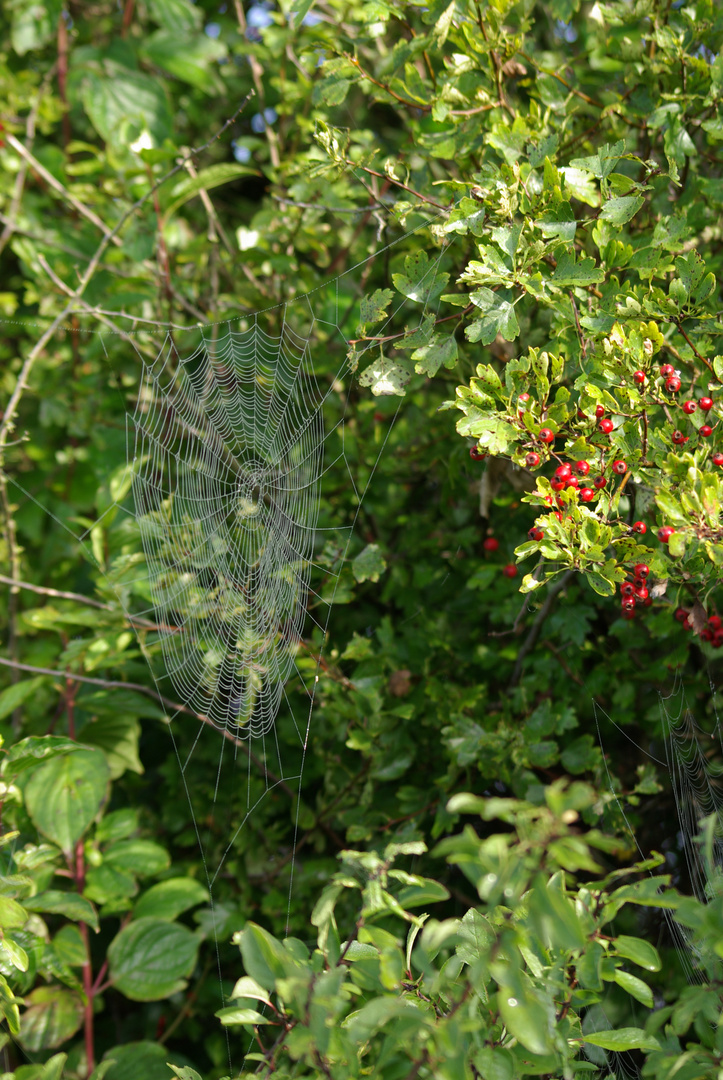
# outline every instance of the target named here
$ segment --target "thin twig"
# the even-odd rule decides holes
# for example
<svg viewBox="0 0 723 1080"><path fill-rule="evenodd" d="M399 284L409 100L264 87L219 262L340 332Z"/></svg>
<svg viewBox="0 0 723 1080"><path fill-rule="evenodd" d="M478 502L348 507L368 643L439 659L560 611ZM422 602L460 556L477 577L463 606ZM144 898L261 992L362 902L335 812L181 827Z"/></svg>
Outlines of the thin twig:
<svg viewBox="0 0 723 1080"><path fill-rule="evenodd" d="M43 166L25 146L10 133L5 136L8 145L12 147L43 180L79 213L102 231L109 240L119 246L123 243L116 236L111 234L103 221L89 208L82 203L52 174Z"/></svg>
<svg viewBox="0 0 723 1080"><path fill-rule="evenodd" d="M108 610L113 610L110 605L77 593L58 590L48 587L43 587L0 574L0 583L11 585L14 591L21 589L29 590L42 595L46 595L61 599L66 599L78 602L101 609Z"/></svg>
<svg viewBox="0 0 723 1080"><path fill-rule="evenodd" d="M574 575L575 570L567 570L554 585L548 586L547 595L533 622L530 632L519 650L512 676L510 680L510 687L515 687L520 679L525 659L534 646L540 634L543 624L549 613L557 595Z"/></svg>
<svg viewBox="0 0 723 1080"><path fill-rule="evenodd" d="M4 229L0 238L0 253L1 255L10 238L16 230L15 222L20 209L28 168L28 163L24 159L16 176L10 205L7 218L3 218ZM27 147L31 148L34 143L37 117L44 94L55 72L55 64L45 75L29 113L26 121L25 138Z"/></svg>

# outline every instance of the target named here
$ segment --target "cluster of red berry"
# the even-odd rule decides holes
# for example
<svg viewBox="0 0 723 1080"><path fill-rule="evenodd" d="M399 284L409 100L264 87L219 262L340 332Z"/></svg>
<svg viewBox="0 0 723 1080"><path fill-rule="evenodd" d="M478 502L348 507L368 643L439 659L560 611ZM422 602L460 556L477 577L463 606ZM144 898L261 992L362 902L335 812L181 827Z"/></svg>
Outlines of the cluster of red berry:
<svg viewBox="0 0 723 1080"><path fill-rule="evenodd" d="M630 619L634 617L634 613L637 606L651 606L653 602L647 587L647 581L649 574L649 567L644 563L636 563L633 569L634 579L623 583L621 587L622 600L621 605L623 618ZM639 525L644 525L644 523L635 523Z"/></svg>
<svg viewBox="0 0 723 1080"><path fill-rule="evenodd" d="M706 625L702 630L700 634L701 640L712 644L714 648L719 648L723 647L723 621L719 615L711 615L708 619ZM691 619L691 613L683 607L680 607L675 610L674 615L675 619L682 624L683 628L687 630L693 630L693 625Z"/></svg>

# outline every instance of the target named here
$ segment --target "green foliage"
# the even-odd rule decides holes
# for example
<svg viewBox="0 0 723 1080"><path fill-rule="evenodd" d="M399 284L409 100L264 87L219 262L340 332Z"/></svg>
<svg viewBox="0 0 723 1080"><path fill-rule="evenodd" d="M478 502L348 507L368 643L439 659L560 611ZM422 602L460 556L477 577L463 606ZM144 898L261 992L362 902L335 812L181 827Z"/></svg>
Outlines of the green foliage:
<svg viewBox="0 0 723 1080"><path fill-rule="evenodd" d="M618 887L619 872L602 877L595 855L616 850L617 841L594 830L580 832L580 813L592 807L596 794L585 784L547 787L542 804L457 794L449 808L453 812L479 810L483 819L508 821L514 829L480 837L471 826L439 843L434 854L460 866L480 898L462 917L441 919L411 913L410 907L446 899L446 889L434 893L435 882L397 868L399 856L423 854L423 843L390 843L382 853L343 851L341 871L334 875L317 902L311 919L318 929L316 950L293 938L278 940L251 921L236 937L246 973L232 989L233 1003L217 1013L224 1026L248 1028L266 1050L246 1056L254 1065L241 1076L330 1077L425 1075L451 1079L464 1076L514 1077L547 1074L571 1077L580 1072L597 1072L596 1048L618 1052L638 1050L646 1057L642 1075L663 1076L681 1060L681 1036L691 1027L692 1015L679 1012L684 1028L664 1024L675 1010L654 1011L653 987L662 965L655 948L644 940L617 933L612 921L625 917L625 906L649 902L683 914L683 922L692 926L707 908L669 888L669 875L647 876L664 861L660 857L630 866L624 873L637 881ZM685 1056L696 1075L705 1075L718 1059L711 1027L685 1042ZM710 945L723 934L720 912L710 913L708 932L695 940L704 944L711 978L721 965ZM335 913L349 893L354 898L355 930L346 940L340 936ZM721 1010L721 991L704 992L711 1019ZM647 978L626 969L631 961ZM630 997L644 1006L644 1015L629 1001ZM702 996L690 987L683 998ZM591 1027L593 1015L607 1021ZM621 1017L613 1029L607 1017ZM592 870L596 878L578 880Z"/></svg>
<svg viewBox="0 0 723 1080"><path fill-rule="evenodd" d="M1 212L0 397L18 405L0 440L0 559L4 576L50 592L11 591L1 608L3 659L39 670L3 669L0 996L6 1075L21 1080L217 1080L239 1069L255 1032L281 1077L331 1075L442 1076L610 1075L613 1049L633 1048L646 1078L714 1076L720 1069L721 902L711 858L708 904L694 898L663 750L665 701L678 670L704 731L715 733L719 653L700 631L720 600L721 415L721 13L713 3L517 3L283 3L277 8L183 0L63 5L8 3L0 14ZM319 676L298 799L299 740L289 711L281 711L275 732L284 776L250 769L242 747L220 760L220 737L183 714L173 719L174 744L191 757L183 774L146 660L160 658L139 538L119 504L128 496L125 413L135 409L140 361L156 357L168 321L183 352L196 327L284 305L311 290L320 314L312 355L319 383L347 396L347 461L371 482L361 507L344 463L331 457L321 514L334 523L357 521L325 640L310 619L287 692L293 710L308 709L304 682ZM608 481L591 502L550 487L554 465L584 459ZM637 561L649 564L652 605L629 623L610 600ZM663 912L672 912L692 941L699 982L687 985ZM662 893L657 861L638 863L629 828L642 851L665 850L677 886ZM515 583L501 568L534 557L539 564ZM714 408L685 414L677 403L706 395ZM692 612L695 640L671 616L679 605ZM661 363L680 371L681 391L666 390ZM605 435L592 415L599 404L614 424ZM676 530L665 547L654 536L662 524ZM269 1072L263 1053L243 1068ZM186 150L212 142L175 171ZM524 540L536 520L544 537Z"/></svg>

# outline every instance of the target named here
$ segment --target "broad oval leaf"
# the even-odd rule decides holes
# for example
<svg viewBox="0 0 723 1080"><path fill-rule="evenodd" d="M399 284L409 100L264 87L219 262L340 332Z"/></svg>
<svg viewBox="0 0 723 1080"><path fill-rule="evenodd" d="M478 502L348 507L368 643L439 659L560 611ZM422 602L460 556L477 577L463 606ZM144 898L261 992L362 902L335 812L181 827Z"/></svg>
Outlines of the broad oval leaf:
<svg viewBox="0 0 723 1080"><path fill-rule="evenodd" d="M140 1001L159 1000L185 988L187 978L195 966L200 940L197 935L184 926L155 918L143 918L133 921L121 930L110 944L108 952L110 978L114 986L131 1000Z"/></svg>
<svg viewBox="0 0 723 1080"><path fill-rule="evenodd" d="M25 1049L36 1052L57 1047L73 1036L80 1028L83 1016L83 1004L79 993L56 986L41 986L26 997L27 1007L21 1017L19 1039Z"/></svg>
<svg viewBox="0 0 723 1080"><path fill-rule="evenodd" d="M195 879L186 877L178 877L157 883L145 892L135 904L134 918L151 917L173 922L181 913L209 900L208 889Z"/></svg>
<svg viewBox="0 0 723 1080"><path fill-rule="evenodd" d="M616 983L629 993L633 997L647 1007L652 1009L654 1005L653 993L651 989L644 981L628 972L616 969L614 977Z"/></svg>
<svg viewBox="0 0 723 1080"><path fill-rule="evenodd" d="M651 971L659 971L662 966L658 952L652 944L647 941L637 938L623 935L614 939L613 945L617 953L644 968Z"/></svg>
<svg viewBox="0 0 723 1080"><path fill-rule="evenodd" d="M55 758L34 771L25 788L25 800L27 809L33 822L41 833L68 853L92 823L107 796L109 780L109 768L103 753L98 750L83 749L78 752Z"/></svg>

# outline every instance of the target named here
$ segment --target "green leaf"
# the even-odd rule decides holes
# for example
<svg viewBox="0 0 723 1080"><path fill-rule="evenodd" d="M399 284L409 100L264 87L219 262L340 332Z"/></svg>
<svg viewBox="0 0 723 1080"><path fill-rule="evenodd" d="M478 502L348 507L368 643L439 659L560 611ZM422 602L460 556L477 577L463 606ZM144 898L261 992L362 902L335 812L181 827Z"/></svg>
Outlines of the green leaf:
<svg viewBox="0 0 723 1080"><path fill-rule="evenodd" d="M604 204L599 217L616 225L621 225L631 220L644 204L645 200L640 194L632 196L624 196L610 199Z"/></svg>
<svg viewBox="0 0 723 1080"><path fill-rule="evenodd" d="M127 1043L113 1047L104 1054L103 1065L109 1065L108 1070L105 1074L105 1080L173 1080L173 1074L170 1070L174 1067L169 1062L169 1058L181 1067L185 1067L187 1059L158 1042L142 1041Z"/></svg>
<svg viewBox="0 0 723 1080"><path fill-rule="evenodd" d="M661 1049L660 1044L656 1038L647 1034L643 1029L626 1027L615 1030L612 1029L591 1034L584 1033L583 1037L585 1042L603 1049L619 1052L636 1049L652 1051Z"/></svg>
<svg viewBox="0 0 723 1080"><path fill-rule="evenodd" d="M2 772L5 777L16 777L26 770L35 766L40 762L63 755L77 752L83 749L77 742L60 736L30 736L14 744L3 758Z"/></svg>
<svg viewBox="0 0 723 1080"><path fill-rule="evenodd" d="M457 343L453 334L440 339L435 334L429 343L415 350L410 358L415 362L415 371L419 374L424 374L431 378L435 376L442 364L447 368L453 368L457 361L458 351Z"/></svg>
<svg viewBox="0 0 723 1080"><path fill-rule="evenodd" d="M137 902L134 909L134 918L150 917L170 921L175 920L179 915L209 899L208 889L195 879L188 877L169 878L154 885L144 893Z"/></svg>
<svg viewBox="0 0 723 1080"><path fill-rule="evenodd" d="M600 282L604 280L604 272L596 266L594 260L586 256L582 256L578 262L575 257L574 251L570 252L562 252L559 256L555 270L550 280L551 284L560 287L568 287L583 286Z"/></svg>
<svg viewBox="0 0 723 1080"><path fill-rule="evenodd" d="M272 1022L271 1018L264 1015L250 1008L237 1006L231 1006L222 1009L215 1013L224 1026L243 1025L247 1025L254 1026L264 1024L268 1024Z"/></svg>
<svg viewBox="0 0 723 1080"><path fill-rule="evenodd" d="M166 221L182 206L195 197L202 191L207 191L231 182L244 175L258 175L258 170L252 167L229 162L212 165L202 170L194 177L189 176L176 183L169 194L170 201L163 211L163 216Z"/></svg>
<svg viewBox="0 0 723 1080"><path fill-rule="evenodd" d="M270 994L253 979L248 976L245 976L237 980L230 995L232 999L237 999L246 998L260 1000L267 1004L271 1003Z"/></svg>
<svg viewBox="0 0 723 1080"><path fill-rule="evenodd" d="M392 273L392 280L396 289L410 299L428 304L437 299L440 295L449 278L447 273L436 274L438 259L431 263L425 251L421 250L407 256L404 263L404 274Z"/></svg>
<svg viewBox="0 0 723 1080"><path fill-rule="evenodd" d="M465 328L465 335L470 342L479 342L484 345L490 345L500 333L505 340L512 341L517 337L520 330L513 304L503 299L501 295L485 287L471 294L470 299L483 313L483 317L473 322Z"/></svg>
<svg viewBox="0 0 723 1080"><path fill-rule="evenodd" d="M107 848L104 854L104 863L114 869L128 872L140 877L154 876L170 866L170 857L168 851L160 845L152 841L139 839L129 839L118 842Z"/></svg>
<svg viewBox="0 0 723 1080"><path fill-rule="evenodd" d="M411 373L408 368L401 364L388 359L381 356L378 360L371 364L359 377L360 386L369 386L375 396L404 396L406 392L406 387L411 377Z"/></svg>
<svg viewBox="0 0 723 1080"><path fill-rule="evenodd" d="M32 695L43 681L43 679L37 677L30 679L20 681L8 687L0 693L0 720L4 719L23 703L28 697Z"/></svg>
<svg viewBox="0 0 723 1080"><path fill-rule="evenodd" d="M178 1067L168 1062L166 1063L168 1066L179 1080L202 1080L201 1076L194 1069L189 1066Z"/></svg>
<svg viewBox="0 0 723 1080"><path fill-rule="evenodd" d="M93 720L83 726L78 736L84 744L95 746L104 751L110 770L111 780L116 780L127 771L142 775L144 771L138 752L138 744L141 730L139 720L134 717L119 714Z"/></svg>
<svg viewBox="0 0 723 1080"><path fill-rule="evenodd" d="M95 818L107 796L109 783L109 768L102 751L82 749L78 752L54 758L34 771L25 788L25 800L28 813L39 831L68 854Z"/></svg>
<svg viewBox="0 0 723 1080"><path fill-rule="evenodd" d="M314 0L293 0L290 11L293 15L293 28L298 29L301 25L304 19L313 6Z"/></svg>
<svg viewBox="0 0 723 1080"><path fill-rule="evenodd" d="M614 939L613 946L617 954L630 960L649 971L660 971L662 966L660 958L656 949L650 942L637 938L621 935Z"/></svg>
<svg viewBox="0 0 723 1080"><path fill-rule="evenodd" d="M243 930L234 935L234 940L240 947L245 970L256 982L269 991L275 989L276 978L282 978L287 974L288 958L279 942L264 929L249 921Z"/></svg>
<svg viewBox="0 0 723 1080"><path fill-rule="evenodd" d="M216 62L228 54L225 44L204 34L182 34L175 30L160 30L143 39L141 49L144 56L153 64L157 65L177 78L208 94L217 90L219 86L219 79L215 69Z"/></svg>
<svg viewBox="0 0 723 1080"><path fill-rule="evenodd" d="M378 544L369 544L352 560L352 570L356 581L360 583L369 580L373 582L378 581L382 573L386 570L387 564Z"/></svg>
<svg viewBox="0 0 723 1080"><path fill-rule="evenodd" d="M24 949L7 934L3 930L3 935L0 939L0 958L3 963L15 967L23 972L28 971L28 956Z"/></svg>
<svg viewBox="0 0 723 1080"><path fill-rule="evenodd" d="M625 140L620 140L613 145L604 144L596 154L586 158L573 159L570 164L573 168L584 170L601 179L605 178L613 172L620 158L625 152Z"/></svg>
<svg viewBox="0 0 723 1080"><path fill-rule="evenodd" d="M64 892L60 890L47 890L25 900L24 904L28 911L41 912L61 915L75 922L83 922L89 925L95 930L99 929L97 914L92 904L85 897L73 892Z"/></svg>
<svg viewBox="0 0 723 1080"><path fill-rule="evenodd" d="M124 995L134 1001L151 1001L163 999L186 988L186 979L195 967L200 938L183 925L156 918L141 918L130 923L117 934L108 948L109 971L111 982Z"/></svg>
<svg viewBox="0 0 723 1080"><path fill-rule="evenodd" d="M616 983L629 993L633 997L651 1010L654 1006L654 1002L652 990L643 980L619 968L615 970L614 978Z"/></svg>
<svg viewBox="0 0 723 1080"><path fill-rule="evenodd" d="M28 916L27 912L24 907L11 898L0 894L0 929L4 931L21 928L27 922Z"/></svg>
<svg viewBox="0 0 723 1080"><path fill-rule="evenodd" d="M83 1003L79 994L70 990L56 986L41 986L26 996L26 1008L21 1017L19 1041L27 1051L37 1052L58 1047L72 1037L80 1028L83 1018Z"/></svg>
<svg viewBox="0 0 723 1080"><path fill-rule="evenodd" d="M150 17L164 29L177 33L182 33L200 29L202 21L202 11L193 5L192 0L148 0Z"/></svg>
<svg viewBox="0 0 723 1080"><path fill-rule="evenodd" d="M394 291L390 289L378 289L371 295L362 297L360 308L360 323L364 325L377 323L386 317L388 307L395 295Z"/></svg>
<svg viewBox="0 0 723 1080"><path fill-rule="evenodd" d="M82 98L86 114L102 138L108 143L124 149L146 129L156 144L161 145L172 132L172 117L164 88L161 81L106 59L103 76L93 72L86 75L83 83Z"/></svg>
<svg viewBox="0 0 723 1080"><path fill-rule="evenodd" d="M57 32L57 26L62 10L62 0L11 0L7 8L13 12L10 39L14 51L21 56L31 51L39 49L52 40Z"/></svg>
<svg viewBox="0 0 723 1080"><path fill-rule="evenodd" d="M0 1012L5 1020L12 1035L17 1036L20 1030L20 1017L18 1005L23 1003L22 999L15 997L5 977L0 973Z"/></svg>
<svg viewBox="0 0 723 1080"><path fill-rule="evenodd" d="M404 909L423 906L433 903L441 902L448 899L450 894L444 885L432 879L424 878L422 884L409 885L400 891L396 898L400 906Z"/></svg>

